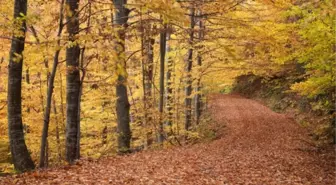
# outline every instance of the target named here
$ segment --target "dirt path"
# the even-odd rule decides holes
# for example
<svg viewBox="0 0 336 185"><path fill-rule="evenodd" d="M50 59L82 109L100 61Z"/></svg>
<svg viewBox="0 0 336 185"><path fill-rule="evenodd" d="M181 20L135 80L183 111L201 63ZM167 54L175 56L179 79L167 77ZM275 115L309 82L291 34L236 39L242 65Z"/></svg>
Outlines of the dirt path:
<svg viewBox="0 0 336 185"><path fill-rule="evenodd" d="M179 184L184 185L188 184L203 185L207 184L244 185L252 184L259 185L335 185L335 165L334 160L335 154L334 150L330 151L324 150L320 151L308 144L309 138L302 128L295 124L293 120L281 114L276 113L257 102L234 95L216 95L211 104L211 109L217 122L227 124L223 132L223 137L210 143L199 144L187 147L179 147L172 149L153 151L146 151L127 156L121 156L94 161L83 161L78 165L27 174L16 177L0 179L0 184L101 184Z"/></svg>

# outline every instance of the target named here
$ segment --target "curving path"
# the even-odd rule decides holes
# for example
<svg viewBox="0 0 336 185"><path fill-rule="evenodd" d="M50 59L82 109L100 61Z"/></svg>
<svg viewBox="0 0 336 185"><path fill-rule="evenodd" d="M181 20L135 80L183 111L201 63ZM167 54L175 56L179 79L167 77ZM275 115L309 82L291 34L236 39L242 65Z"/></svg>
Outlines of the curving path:
<svg viewBox="0 0 336 185"><path fill-rule="evenodd" d="M158 185L162 184L199 185L211 184L236 185L335 185L335 150L319 150L308 144L309 138L306 132L291 119L285 115L276 113L256 101L246 99L237 95L213 95L211 103L211 111L218 124L225 124L221 138L212 142L171 149L152 151L146 151L126 156L120 156L93 161L83 160L77 165L41 171L0 179L0 184L89 184L135 184L153 184Z"/></svg>

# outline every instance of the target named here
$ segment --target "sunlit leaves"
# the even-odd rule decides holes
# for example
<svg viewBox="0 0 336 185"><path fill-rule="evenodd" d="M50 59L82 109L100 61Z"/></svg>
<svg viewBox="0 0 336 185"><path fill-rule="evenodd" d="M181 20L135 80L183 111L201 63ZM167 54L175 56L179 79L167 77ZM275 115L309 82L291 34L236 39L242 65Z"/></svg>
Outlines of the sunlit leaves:
<svg viewBox="0 0 336 185"><path fill-rule="evenodd" d="M332 8L326 5L331 2L327 1L320 2L317 7L309 3L302 11L302 18L298 22L299 27L298 33L301 37L301 46L295 53L299 62L303 63L306 67L309 78L303 82L293 85L292 89L309 97L312 97L323 94L329 94L335 86L335 53L335 34L336 30L334 21L335 19L335 13Z"/></svg>

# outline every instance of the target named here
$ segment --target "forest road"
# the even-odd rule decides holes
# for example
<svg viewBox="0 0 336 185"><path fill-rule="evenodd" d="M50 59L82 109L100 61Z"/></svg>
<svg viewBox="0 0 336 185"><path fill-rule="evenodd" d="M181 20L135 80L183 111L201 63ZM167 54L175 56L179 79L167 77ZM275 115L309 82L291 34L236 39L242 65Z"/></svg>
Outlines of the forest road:
<svg viewBox="0 0 336 185"><path fill-rule="evenodd" d="M221 130L222 137L214 141L183 147L178 147L171 149L145 151L126 156L120 156L107 158L96 161L83 160L76 166L51 169L43 171L0 180L0 184L97 184L142 184L146 185L153 184L158 185L162 184L199 185L213 184L224 185L335 185L335 150L318 150L313 146L309 144L310 139L305 130L284 114L278 114L256 101L244 98L237 95L212 95L210 103L210 109L217 124L226 126Z"/></svg>

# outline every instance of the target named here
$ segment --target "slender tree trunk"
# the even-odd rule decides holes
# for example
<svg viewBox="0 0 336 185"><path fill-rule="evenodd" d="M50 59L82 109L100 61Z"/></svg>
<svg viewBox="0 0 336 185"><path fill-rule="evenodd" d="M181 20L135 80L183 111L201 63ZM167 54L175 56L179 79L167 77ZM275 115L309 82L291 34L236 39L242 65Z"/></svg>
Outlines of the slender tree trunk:
<svg viewBox="0 0 336 185"><path fill-rule="evenodd" d="M60 49L56 49L58 50L55 52L53 64L51 73L48 80L49 80L48 84L47 93L47 99L46 106L44 114L44 122L41 141L40 156L40 160L39 167L41 168L49 165L45 163L48 160L46 154L46 147L48 136L49 125L52 99L54 86L54 82L56 74L58 63L60 51ZM62 0L61 3L60 8L60 12L59 25L57 37L57 46L60 47L60 38L63 28L63 12L64 0Z"/></svg>
<svg viewBox="0 0 336 185"><path fill-rule="evenodd" d="M158 142L161 143L163 142L164 138L163 132L164 132L162 116L163 116L164 98L164 80L165 68L164 70L165 65L165 61L166 43L166 30L167 26L165 24L160 34L160 89L159 106L160 118L159 123L159 127Z"/></svg>
<svg viewBox="0 0 336 185"><path fill-rule="evenodd" d="M60 106L61 104L60 108L61 116L62 129L66 134L65 122L65 113L64 106L63 85L63 80L62 73L59 73L60 89L59 87L60 93L59 91L60 95Z"/></svg>
<svg viewBox="0 0 336 185"><path fill-rule="evenodd" d="M167 65L166 80L166 106L167 114L166 125L170 126L172 125L173 113L173 102L172 95L173 91L172 84L172 72L173 66L172 57L168 56L166 60ZM171 50L169 40L170 42L170 38L171 32L170 34L170 29L168 29L167 36L166 35L167 40L166 47L166 54L169 54L170 50Z"/></svg>
<svg viewBox="0 0 336 185"><path fill-rule="evenodd" d="M80 79L80 84L78 101L78 117L80 120L81 106L81 99L83 92L83 85L84 79L86 75L86 71L84 67L85 53L86 47L85 49L85 45L82 49L82 51L80 55L80 70L82 71L82 75ZM77 133L77 154L76 158L79 159L80 157L80 140L81 134L80 129L81 125L79 120L78 124ZM88 16L87 27L86 34L89 34L90 27L91 21L91 4L90 0L89 1L89 10ZM84 45L87 43L85 41L85 43Z"/></svg>
<svg viewBox="0 0 336 185"><path fill-rule="evenodd" d="M128 99L127 88L126 84L127 80L126 62L125 55L125 38L129 11L125 6L127 4L127 0L115 0L113 1L115 8L114 16L113 22L114 20L114 25L118 30L116 34L115 46L114 47L117 54L116 65L116 72L118 77L116 87L116 93L117 99L116 106L117 118L118 140L118 153L126 153L130 152L130 142L131 138L130 121L130 104Z"/></svg>
<svg viewBox="0 0 336 185"><path fill-rule="evenodd" d="M27 68L26 71L26 83L29 84L30 84L30 79L29 68Z"/></svg>
<svg viewBox="0 0 336 185"><path fill-rule="evenodd" d="M151 25L149 21L145 21L145 24L143 24L142 19L142 14L141 16L141 42L142 60L143 92L144 114L144 125L146 132L146 139L145 148L146 148L150 145L151 141L151 131L148 131L149 127L150 124L151 126L152 120L152 116L149 112L153 107L152 98L152 94L153 72L153 67L154 55L153 50L154 50L153 46L155 41L151 36Z"/></svg>
<svg viewBox="0 0 336 185"><path fill-rule="evenodd" d="M152 99L152 92L153 74L153 57L154 59L153 51L154 47L153 49L154 42L155 40L149 37L150 38L145 39L145 44L144 48L145 52L144 67L145 78L144 79L145 93L144 95L148 101L145 102L148 104L148 109L152 108L152 104L150 103Z"/></svg>
<svg viewBox="0 0 336 185"><path fill-rule="evenodd" d="M44 113L44 98L42 90L42 77L40 76L42 76L41 72L38 72L39 84L40 96L41 104L41 108Z"/></svg>
<svg viewBox="0 0 336 185"><path fill-rule="evenodd" d="M22 120L22 107L21 98L22 76L23 55L24 48L26 25L25 19L21 19L22 21L20 30L23 35L20 36L14 35L12 40L9 59L8 74L8 94L7 98L8 102L8 128L10 144L10 149L15 169L23 172L29 170L36 168L29 154L27 147L25 143ZM22 18L22 16L27 14L27 0L14 0L14 18Z"/></svg>
<svg viewBox="0 0 336 185"><path fill-rule="evenodd" d="M61 162L62 157L61 156L61 151L60 136L59 125L59 121L57 115L58 114L57 111L56 102L54 98L53 100L53 112L55 116L56 122L56 129L55 131L57 146L58 162Z"/></svg>
<svg viewBox="0 0 336 185"><path fill-rule="evenodd" d="M186 74L186 78L185 97L185 130L188 131L190 126L191 126L191 100L192 86L191 73L193 58L193 47L192 49L194 38L194 33L195 19L194 21L195 13L195 9L193 5L190 6L192 6L190 10L191 15L190 16L190 22L191 20L190 28L189 33L190 31L189 38L189 45L188 56L187 58L185 70Z"/></svg>
<svg viewBox="0 0 336 185"><path fill-rule="evenodd" d="M64 129L65 116L64 105L63 90L63 82L62 73L59 73L60 83L60 102L61 106L60 107L62 119L61 120L63 127L63 131L66 132L65 127Z"/></svg>
<svg viewBox="0 0 336 185"><path fill-rule="evenodd" d="M147 75L146 68L146 58L144 54L145 52L146 54L145 47L145 37L143 24L142 19L142 12L140 16L141 26L141 47L142 67L142 77L143 95L143 109L144 113L143 120L143 125L145 132L145 140L144 145L145 149L147 149L149 145L150 132L148 130L149 126L148 121L148 105L150 101L147 100L147 96L146 79ZM130 90L132 98L132 92Z"/></svg>
<svg viewBox="0 0 336 185"><path fill-rule="evenodd" d="M152 91L153 75L153 70L154 50L153 46L155 41L152 37L151 39L150 30L151 30L149 22L148 25L148 29L144 29L146 30L148 35L145 36L144 45L145 57L144 61L145 67L145 83L146 97L150 99L152 95Z"/></svg>
<svg viewBox="0 0 336 185"><path fill-rule="evenodd" d="M80 85L78 101L78 118L80 118L80 117L81 109L80 111L81 105L81 99L83 92L83 84L86 73L85 69L84 68L84 61L85 47L82 49L80 63L80 68L82 72L82 75L80 79ZM79 120L77 130L77 154L76 158L79 159L80 157L80 139L81 135L80 128L81 125ZM91 6L90 7L91 9Z"/></svg>
<svg viewBox="0 0 336 185"><path fill-rule="evenodd" d="M80 81L79 64L80 50L79 45L75 43L76 39L79 29L79 16L78 14L79 0L66 0L66 4L69 8L71 14L67 14L66 18L67 22L67 28L69 35L69 41L74 44L66 50L67 79L67 95L66 99L67 103L66 118L66 159L69 163L73 163L78 157L78 129L80 120L78 111L80 110L79 105Z"/></svg>
<svg viewBox="0 0 336 185"><path fill-rule="evenodd" d="M196 94L195 97L195 121L198 126L199 122L201 114L201 104L202 106L201 97L201 78L199 75L197 78L197 81L195 89ZM200 18L198 23L199 25L199 29L198 36L199 42L202 42L204 35L204 29L203 22L201 17L201 15L203 13L199 12L199 16ZM198 51L197 59L197 63L198 67L201 67L202 65L202 56L200 51Z"/></svg>
<svg viewBox="0 0 336 185"><path fill-rule="evenodd" d="M29 67L27 67L26 72L26 83L29 84L30 84L30 76ZM30 113L30 108L28 105L26 111L28 113Z"/></svg>

